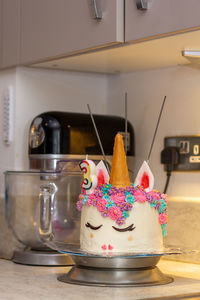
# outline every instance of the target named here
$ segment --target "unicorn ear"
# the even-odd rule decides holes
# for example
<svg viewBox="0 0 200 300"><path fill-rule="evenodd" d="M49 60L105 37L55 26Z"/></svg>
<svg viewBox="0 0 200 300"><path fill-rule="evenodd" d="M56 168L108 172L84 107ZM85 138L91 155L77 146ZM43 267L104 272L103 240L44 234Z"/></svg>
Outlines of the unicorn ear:
<svg viewBox="0 0 200 300"><path fill-rule="evenodd" d="M143 186L143 187L147 193L148 192L152 190L154 185L154 177L148 164L146 161L144 161L136 177L134 184L136 186L138 185Z"/></svg>
<svg viewBox="0 0 200 300"><path fill-rule="evenodd" d="M106 167L105 166L105 165L102 160L97 164L96 169L96 173L98 182L98 186L100 184L105 184L109 183L109 175Z"/></svg>

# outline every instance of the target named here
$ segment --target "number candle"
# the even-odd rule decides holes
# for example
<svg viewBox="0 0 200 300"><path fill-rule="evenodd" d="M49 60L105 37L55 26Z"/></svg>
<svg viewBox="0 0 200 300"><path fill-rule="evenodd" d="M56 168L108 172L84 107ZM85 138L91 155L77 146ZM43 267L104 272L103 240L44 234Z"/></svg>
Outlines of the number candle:
<svg viewBox="0 0 200 300"><path fill-rule="evenodd" d="M88 159L84 160L80 163L80 167L81 169L84 173L83 175L84 179L81 186L86 192L86 194L91 194L93 190L94 190L97 185L96 167L93 161L91 160L86 160Z"/></svg>

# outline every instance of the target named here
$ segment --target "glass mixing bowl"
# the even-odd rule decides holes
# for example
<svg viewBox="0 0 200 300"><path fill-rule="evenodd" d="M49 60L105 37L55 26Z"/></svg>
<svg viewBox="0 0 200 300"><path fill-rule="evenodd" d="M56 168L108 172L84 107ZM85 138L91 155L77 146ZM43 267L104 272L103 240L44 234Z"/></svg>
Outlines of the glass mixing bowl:
<svg viewBox="0 0 200 300"><path fill-rule="evenodd" d="M80 228L80 213L76 208L76 202L81 188L82 176L81 172L67 172L57 173L22 171L7 171L4 173L5 177L5 214L8 226L17 240L24 244L24 245L33 249L41 249L45 248L44 242L53 238L57 241L66 241L70 244L79 244Z"/></svg>

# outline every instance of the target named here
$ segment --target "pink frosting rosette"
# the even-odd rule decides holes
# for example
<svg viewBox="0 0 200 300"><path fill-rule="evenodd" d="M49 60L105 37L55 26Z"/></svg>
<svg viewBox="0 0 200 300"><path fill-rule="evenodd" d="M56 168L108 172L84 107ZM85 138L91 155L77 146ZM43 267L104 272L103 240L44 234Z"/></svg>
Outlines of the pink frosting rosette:
<svg viewBox="0 0 200 300"><path fill-rule="evenodd" d="M159 200L160 199L160 195L157 193L159 192L157 192L153 190L148 193L153 196L156 200Z"/></svg>
<svg viewBox="0 0 200 300"><path fill-rule="evenodd" d="M105 207L107 203L107 200L103 199L100 199L97 204L97 208L100 212L104 211Z"/></svg>
<svg viewBox="0 0 200 300"><path fill-rule="evenodd" d="M125 200L125 195L124 195L121 193L116 193L118 194L114 194L110 196L110 198L113 202L114 201L115 204L120 204L124 202Z"/></svg>
<svg viewBox="0 0 200 300"><path fill-rule="evenodd" d="M116 220L120 218L122 215L122 213L120 209L116 206L112 206L109 210L108 212L109 216L112 220Z"/></svg>
<svg viewBox="0 0 200 300"><path fill-rule="evenodd" d="M167 221L167 217L166 213L161 213L159 216L159 223L161 224L165 224Z"/></svg>
<svg viewBox="0 0 200 300"><path fill-rule="evenodd" d="M146 200L146 195L142 192L144 191L138 190L137 189L134 193L135 202L136 201L142 203L144 203Z"/></svg>
<svg viewBox="0 0 200 300"><path fill-rule="evenodd" d="M88 197L87 202L87 206L91 206L94 199L95 199L95 195L94 194L90 194Z"/></svg>

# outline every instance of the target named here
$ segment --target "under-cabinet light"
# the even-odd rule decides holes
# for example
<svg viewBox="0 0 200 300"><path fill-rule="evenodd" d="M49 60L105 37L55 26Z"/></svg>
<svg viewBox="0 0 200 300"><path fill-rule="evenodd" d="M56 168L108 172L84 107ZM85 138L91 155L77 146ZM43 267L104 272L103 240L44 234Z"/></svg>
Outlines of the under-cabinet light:
<svg viewBox="0 0 200 300"><path fill-rule="evenodd" d="M187 58L200 58L200 50L183 50L182 53L183 56Z"/></svg>
<svg viewBox="0 0 200 300"><path fill-rule="evenodd" d="M183 57L189 61L191 63L188 65L195 67L195 68L199 68L200 60L200 50L186 50L182 51L182 53Z"/></svg>

